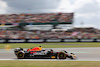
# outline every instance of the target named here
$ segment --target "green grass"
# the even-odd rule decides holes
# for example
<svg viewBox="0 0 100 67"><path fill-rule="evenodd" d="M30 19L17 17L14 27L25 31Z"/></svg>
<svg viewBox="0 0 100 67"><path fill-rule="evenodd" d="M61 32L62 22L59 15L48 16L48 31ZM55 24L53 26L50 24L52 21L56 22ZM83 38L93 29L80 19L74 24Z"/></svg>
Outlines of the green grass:
<svg viewBox="0 0 100 67"><path fill-rule="evenodd" d="M30 48L40 46L40 45L44 48L61 48L74 47L100 47L100 43L92 42L90 43L41 43L43 44L39 43L1 43L0 45L0 49L5 49L3 48L7 45L10 45L12 49L13 48L19 47L26 48ZM55 46L55 44L56 44L56 45ZM58 44L58 45L57 46L57 44ZM64 45L61 45L62 44Z"/></svg>
<svg viewBox="0 0 100 67"><path fill-rule="evenodd" d="M100 67L100 62L96 62L90 61L91 62L87 61L0 61L0 67Z"/></svg>

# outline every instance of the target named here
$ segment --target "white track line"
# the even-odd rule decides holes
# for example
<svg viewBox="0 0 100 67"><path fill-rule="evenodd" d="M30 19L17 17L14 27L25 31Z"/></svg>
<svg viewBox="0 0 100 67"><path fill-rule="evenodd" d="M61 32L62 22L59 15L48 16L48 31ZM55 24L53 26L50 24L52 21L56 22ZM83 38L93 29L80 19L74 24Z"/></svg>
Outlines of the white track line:
<svg viewBox="0 0 100 67"><path fill-rule="evenodd" d="M11 61L15 60L16 61L94 61L92 60L65 60L67 59L63 60L53 59L0 59L0 61L4 61L2 60L9 61L10 60ZM100 61L100 60L93 60L96 61Z"/></svg>

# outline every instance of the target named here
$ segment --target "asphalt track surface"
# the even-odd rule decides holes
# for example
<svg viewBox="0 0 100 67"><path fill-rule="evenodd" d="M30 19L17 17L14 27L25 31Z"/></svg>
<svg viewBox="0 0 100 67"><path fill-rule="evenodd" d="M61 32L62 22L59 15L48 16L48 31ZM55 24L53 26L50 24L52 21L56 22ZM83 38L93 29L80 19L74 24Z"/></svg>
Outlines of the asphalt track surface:
<svg viewBox="0 0 100 67"><path fill-rule="evenodd" d="M75 53L76 54L78 58L76 60L72 60L67 58L67 59L61 61L100 61L100 47L90 47L88 48L49 48L55 50L56 51L65 50L69 52L70 53ZM15 56L13 51L14 49L9 50L11 51L5 51L5 49L0 49L0 60L18 60L16 56ZM43 61L60 61L56 59L23 59L25 60L29 60L38 61L38 60ZM48 48L47 47L47 49L48 49Z"/></svg>

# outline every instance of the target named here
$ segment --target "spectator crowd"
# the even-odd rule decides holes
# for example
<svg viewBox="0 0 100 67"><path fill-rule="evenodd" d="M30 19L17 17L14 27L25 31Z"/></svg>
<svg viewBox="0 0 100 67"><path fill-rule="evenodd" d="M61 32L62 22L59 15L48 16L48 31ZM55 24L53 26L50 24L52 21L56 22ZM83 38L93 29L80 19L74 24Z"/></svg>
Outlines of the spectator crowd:
<svg viewBox="0 0 100 67"><path fill-rule="evenodd" d="M91 28L73 28L75 29L70 29L67 31L57 31L59 32L55 31L17 31L11 30L3 31L5 30L0 31L0 39L100 39L100 30L99 29Z"/></svg>
<svg viewBox="0 0 100 67"><path fill-rule="evenodd" d="M10 23L49 23L60 22L58 23L64 22L68 23L69 22L73 22L73 13L45 13L41 14L4 14L0 15L0 22L1 24Z"/></svg>

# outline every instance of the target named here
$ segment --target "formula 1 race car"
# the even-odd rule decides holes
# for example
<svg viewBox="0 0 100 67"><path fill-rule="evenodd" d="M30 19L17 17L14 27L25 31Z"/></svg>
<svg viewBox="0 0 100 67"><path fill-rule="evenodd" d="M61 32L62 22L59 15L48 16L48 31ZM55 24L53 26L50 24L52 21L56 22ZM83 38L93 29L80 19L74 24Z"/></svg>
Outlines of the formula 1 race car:
<svg viewBox="0 0 100 67"><path fill-rule="evenodd" d="M29 58L27 59L34 58L44 58L57 59L64 59L68 58L72 59L76 59L76 55L73 53L68 53L67 51L63 50L62 50L58 52L55 51L51 49L43 49L39 51L35 50L32 50L32 47L31 50L29 49L26 50L22 48L17 48L13 50L15 51L14 52L18 59L25 59ZM34 49L34 48L33 47L33 49Z"/></svg>

